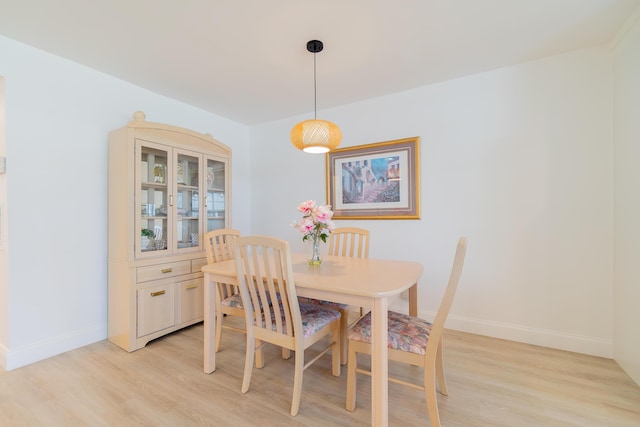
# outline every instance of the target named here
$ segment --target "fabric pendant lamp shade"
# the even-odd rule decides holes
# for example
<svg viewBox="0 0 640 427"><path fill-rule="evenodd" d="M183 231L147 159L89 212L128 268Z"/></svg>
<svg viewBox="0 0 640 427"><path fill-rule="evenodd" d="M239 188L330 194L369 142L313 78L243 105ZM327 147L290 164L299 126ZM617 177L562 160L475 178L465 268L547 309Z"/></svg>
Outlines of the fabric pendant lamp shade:
<svg viewBox="0 0 640 427"><path fill-rule="evenodd" d="M307 153L325 153L339 146L342 136L340 129L333 123L325 120L311 119L299 123L293 127L290 136L292 142L295 147Z"/></svg>

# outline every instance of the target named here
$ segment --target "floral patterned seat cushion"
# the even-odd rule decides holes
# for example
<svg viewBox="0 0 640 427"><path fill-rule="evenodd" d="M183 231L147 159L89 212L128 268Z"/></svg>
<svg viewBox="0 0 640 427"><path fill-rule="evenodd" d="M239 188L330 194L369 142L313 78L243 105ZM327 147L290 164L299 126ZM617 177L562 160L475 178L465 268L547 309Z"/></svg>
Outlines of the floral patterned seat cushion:
<svg viewBox="0 0 640 427"><path fill-rule="evenodd" d="M244 309L242 299L240 294L235 294L221 301L221 305L227 307L240 309Z"/></svg>
<svg viewBox="0 0 640 427"><path fill-rule="evenodd" d="M424 355L425 354L427 342L430 334L432 325L425 320L392 311L388 311L388 348ZM371 313L368 313L354 325L349 334L349 340L371 343Z"/></svg>
<svg viewBox="0 0 640 427"><path fill-rule="evenodd" d="M306 338L312 335L336 319L340 319L341 315L338 311L325 308L312 304L299 304L302 321L303 331L303 336ZM272 313L273 330L275 330L275 315ZM285 334L286 332L286 326L284 316L282 320L285 325ZM265 327L264 316L262 322L262 327Z"/></svg>
<svg viewBox="0 0 640 427"><path fill-rule="evenodd" d="M348 310L350 305L335 302L320 300L311 298L303 297L298 298L300 304L313 304L336 310Z"/></svg>
<svg viewBox="0 0 640 427"><path fill-rule="evenodd" d="M240 309L244 309L243 303L242 301L241 294L238 293L231 296L221 301L221 305L223 306ZM281 296L278 292L277 297L279 304L281 301ZM271 304L270 298L269 300L269 304Z"/></svg>

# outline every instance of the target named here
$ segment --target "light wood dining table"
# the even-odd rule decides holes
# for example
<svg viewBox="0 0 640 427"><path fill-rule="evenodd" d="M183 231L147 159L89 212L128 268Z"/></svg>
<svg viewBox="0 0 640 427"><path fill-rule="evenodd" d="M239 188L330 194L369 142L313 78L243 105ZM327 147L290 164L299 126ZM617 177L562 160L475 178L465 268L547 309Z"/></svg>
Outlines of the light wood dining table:
<svg viewBox="0 0 640 427"><path fill-rule="evenodd" d="M307 254L293 253L292 258L294 279L298 296L327 300L371 309L372 317L372 426L388 426L388 382L387 313L390 299L408 290L409 315L417 316L417 283L423 271L422 264L415 262L329 256L323 257L321 266L308 266ZM216 313L215 314L216 282L237 284L235 261L230 260L201 267L205 277L204 300L204 372L208 374L215 371Z"/></svg>

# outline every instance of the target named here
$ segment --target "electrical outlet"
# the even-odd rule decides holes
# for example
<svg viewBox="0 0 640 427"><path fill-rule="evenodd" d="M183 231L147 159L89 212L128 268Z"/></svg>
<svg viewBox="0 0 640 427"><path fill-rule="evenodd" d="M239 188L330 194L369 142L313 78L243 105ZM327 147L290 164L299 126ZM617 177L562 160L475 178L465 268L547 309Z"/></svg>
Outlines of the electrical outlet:
<svg viewBox="0 0 640 427"><path fill-rule="evenodd" d="M404 291L400 294L401 299L406 300L410 299L409 298L409 292L406 290Z"/></svg>

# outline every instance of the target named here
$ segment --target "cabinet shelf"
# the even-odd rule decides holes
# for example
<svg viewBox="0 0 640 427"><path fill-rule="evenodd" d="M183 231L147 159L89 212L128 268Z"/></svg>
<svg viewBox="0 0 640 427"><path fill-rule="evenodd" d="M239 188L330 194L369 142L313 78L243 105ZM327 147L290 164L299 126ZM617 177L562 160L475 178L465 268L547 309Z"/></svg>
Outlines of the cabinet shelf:
<svg viewBox="0 0 640 427"><path fill-rule="evenodd" d="M142 189L143 188L167 189L167 184L165 183L144 182L143 182L141 182Z"/></svg>
<svg viewBox="0 0 640 427"><path fill-rule="evenodd" d="M178 243L178 247L181 248L188 248L197 247L198 245L198 243L193 243L189 242L187 243Z"/></svg>
<svg viewBox="0 0 640 427"><path fill-rule="evenodd" d="M178 191L185 190L193 190L198 191L200 187L188 185L180 183L178 183Z"/></svg>

